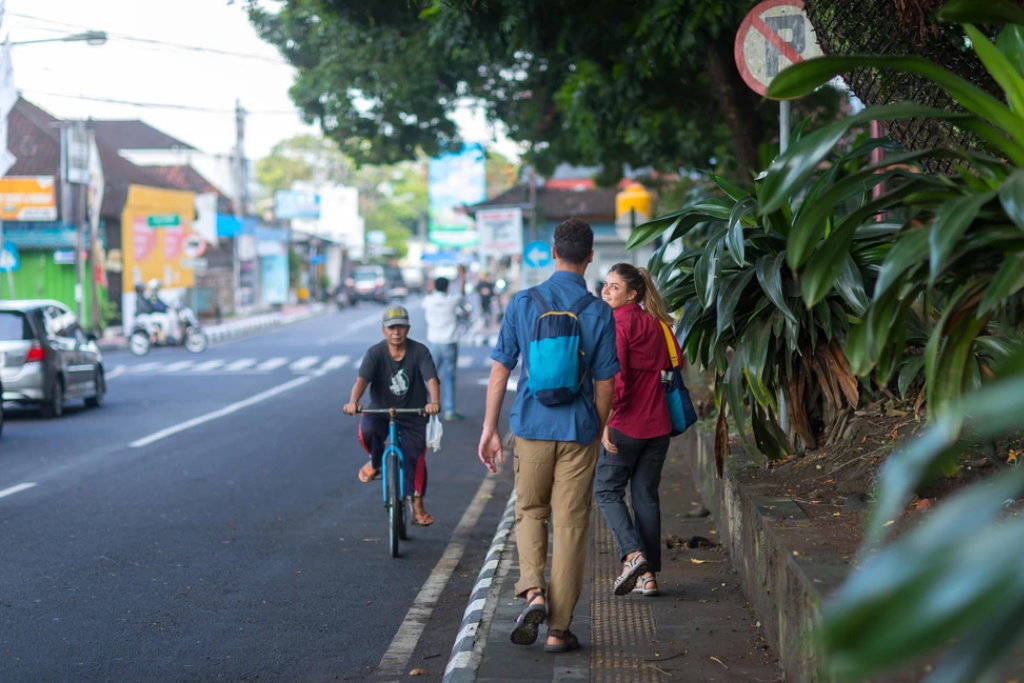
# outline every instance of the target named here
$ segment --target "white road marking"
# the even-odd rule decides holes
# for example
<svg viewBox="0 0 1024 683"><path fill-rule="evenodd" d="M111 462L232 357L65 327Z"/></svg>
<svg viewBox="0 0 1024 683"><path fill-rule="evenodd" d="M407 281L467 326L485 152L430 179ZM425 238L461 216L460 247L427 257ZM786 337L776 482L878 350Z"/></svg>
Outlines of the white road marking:
<svg viewBox="0 0 1024 683"><path fill-rule="evenodd" d="M133 448L139 448L200 425L229 415L242 409L266 400L281 393L288 391L312 380L314 376L310 375L296 378L268 390L204 415L183 422L132 442L128 445Z"/></svg>
<svg viewBox="0 0 1024 683"><path fill-rule="evenodd" d="M275 357L267 360L259 364L256 368L256 370L263 371L271 371L284 365L290 360L286 357Z"/></svg>
<svg viewBox="0 0 1024 683"><path fill-rule="evenodd" d="M298 372L308 370L319 362L320 358L319 356L306 356L294 362L289 366L291 370Z"/></svg>
<svg viewBox="0 0 1024 683"><path fill-rule="evenodd" d="M195 372L207 372L221 366L225 363L225 359L214 359L198 363L192 370Z"/></svg>
<svg viewBox="0 0 1024 683"><path fill-rule="evenodd" d="M323 341L331 343L348 341L352 332L368 327L380 328L382 321L381 313L377 312L363 318L351 325L349 325L340 333ZM407 308L415 308L413 307L407 306Z"/></svg>
<svg viewBox="0 0 1024 683"><path fill-rule="evenodd" d="M151 361L151 362L142 363L134 366L129 366L128 370L132 372L147 372L156 370L162 367L165 363L161 362L155 362Z"/></svg>
<svg viewBox="0 0 1024 683"><path fill-rule="evenodd" d="M249 368L257 362L257 359L253 358L243 358L232 362L225 366L224 370L233 372Z"/></svg>
<svg viewBox="0 0 1024 683"><path fill-rule="evenodd" d="M344 367L350 359L350 356L344 355L337 355L331 357L320 366L320 370L329 370Z"/></svg>
<svg viewBox="0 0 1024 683"><path fill-rule="evenodd" d="M108 381L117 377L124 373L126 370L126 365L119 365L109 371L105 373L105 379Z"/></svg>
<svg viewBox="0 0 1024 683"><path fill-rule="evenodd" d="M409 661L442 592L464 553L468 539L496 485L496 477L485 477L471 503L467 508L442 556L421 589L409 610L378 667L378 673L388 676L405 677Z"/></svg>
<svg viewBox="0 0 1024 683"><path fill-rule="evenodd" d="M3 498L31 488L36 486L36 483L30 483L23 483L10 487L6 489L0 490L0 498Z"/></svg>
<svg viewBox="0 0 1024 683"><path fill-rule="evenodd" d="M463 355L458 357L457 362L457 368L467 368L471 366L473 362L473 358L468 356Z"/></svg>
<svg viewBox="0 0 1024 683"><path fill-rule="evenodd" d="M190 368L195 364L195 360L186 360L182 361L174 362L165 366L162 370L162 372L175 372L184 370Z"/></svg>

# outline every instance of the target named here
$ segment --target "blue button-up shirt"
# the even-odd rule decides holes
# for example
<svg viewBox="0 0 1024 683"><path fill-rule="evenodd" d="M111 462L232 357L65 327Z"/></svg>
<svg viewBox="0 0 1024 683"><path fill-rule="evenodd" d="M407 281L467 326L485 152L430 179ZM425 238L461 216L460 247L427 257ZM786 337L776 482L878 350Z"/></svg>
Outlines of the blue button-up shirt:
<svg viewBox="0 0 1024 683"><path fill-rule="evenodd" d="M529 358L524 355L524 368L510 416L510 428L517 437L536 440L572 441L587 445L597 438L599 424L594 403L594 382L613 378L619 369L616 348L614 317L611 309L604 301L595 300L580 315L580 334L587 374L580 391L573 402L549 407L539 402L529 389ZM504 315L497 343L490 356L510 370L514 369L523 350L527 349L540 311L527 290L522 290L513 297ZM538 286L541 295L553 310L566 310L587 291L585 280L580 276L567 271L555 271L550 278Z"/></svg>

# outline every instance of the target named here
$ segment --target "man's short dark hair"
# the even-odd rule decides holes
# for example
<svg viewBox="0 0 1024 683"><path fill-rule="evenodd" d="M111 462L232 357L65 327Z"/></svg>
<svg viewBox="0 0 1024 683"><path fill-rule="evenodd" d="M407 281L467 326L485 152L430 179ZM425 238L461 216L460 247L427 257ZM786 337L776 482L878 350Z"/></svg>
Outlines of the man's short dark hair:
<svg viewBox="0 0 1024 683"><path fill-rule="evenodd" d="M442 293L448 293L449 282L448 278L444 277L437 277L434 282L435 289Z"/></svg>
<svg viewBox="0 0 1024 683"><path fill-rule="evenodd" d="M578 265L586 262L593 248L593 232L590 226L586 221L576 218L569 218L556 226L554 233L554 244L558 258L567 262Z"/></svg>

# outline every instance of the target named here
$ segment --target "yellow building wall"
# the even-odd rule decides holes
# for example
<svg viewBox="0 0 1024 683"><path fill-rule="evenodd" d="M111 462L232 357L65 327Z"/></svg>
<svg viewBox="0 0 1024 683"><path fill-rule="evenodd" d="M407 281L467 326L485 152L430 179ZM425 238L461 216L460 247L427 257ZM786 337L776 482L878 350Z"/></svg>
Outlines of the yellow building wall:
<svg viewBox="0 0 1024 683"><path fill-rule="evenodd" d="M159 280L164 287L192 287L194 283L193 270L182 265L187 259L183 252L184 241L191 234L195 214L195 194L191 192L156 188L133 184L129 186L127 198L122 214L122 255L124 266L124 291L128 294L136 283L145 283L154 278Z"/></svg>

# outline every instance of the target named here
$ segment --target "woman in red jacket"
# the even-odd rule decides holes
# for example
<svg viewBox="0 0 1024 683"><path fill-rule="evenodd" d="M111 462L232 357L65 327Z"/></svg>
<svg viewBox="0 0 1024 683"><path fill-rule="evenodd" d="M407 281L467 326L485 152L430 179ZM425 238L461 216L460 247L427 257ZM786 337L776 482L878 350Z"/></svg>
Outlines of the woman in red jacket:
<svg viewBox="0 0 1024 683"><path fill-rule="evenodd" d="M632 591L647 596L659 594L655 574L661 569L661 522L659 486L670 438L671 426L661 372L671 367L666 339L661 323L673 323L648 272L626 262L612 266L605 280L601 297L613 308L616 326L617 353L621 369L615 378L612 412L602 437L603 449L596 468L594 489L597 502L613 535L624 568L613 586L615 595L626 595ZM624 503L627 484L630 489L632 510Z"/></svg>

